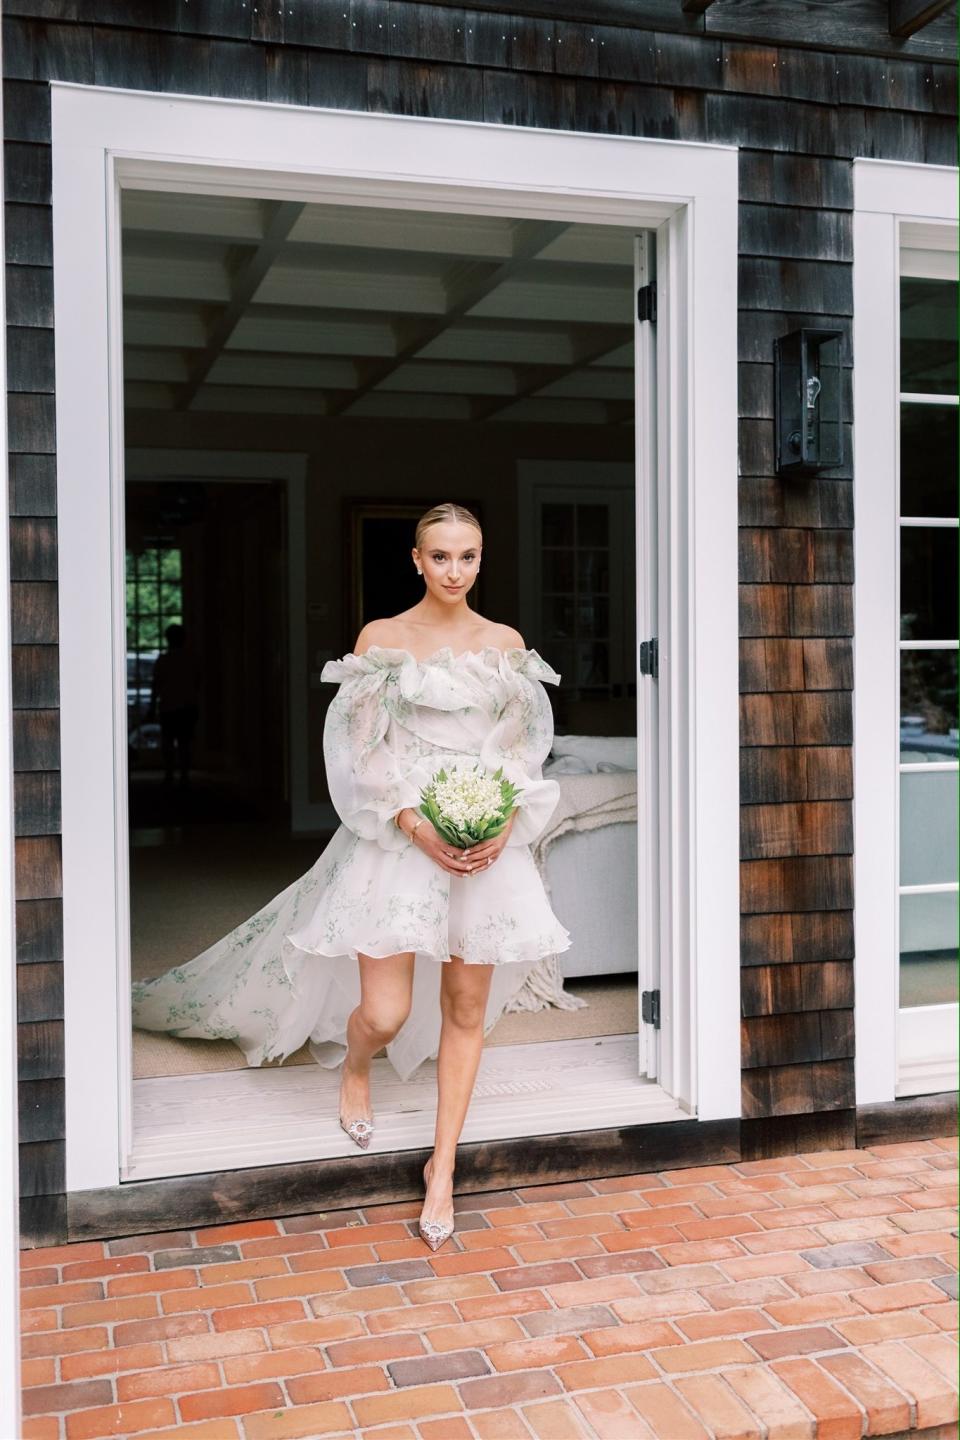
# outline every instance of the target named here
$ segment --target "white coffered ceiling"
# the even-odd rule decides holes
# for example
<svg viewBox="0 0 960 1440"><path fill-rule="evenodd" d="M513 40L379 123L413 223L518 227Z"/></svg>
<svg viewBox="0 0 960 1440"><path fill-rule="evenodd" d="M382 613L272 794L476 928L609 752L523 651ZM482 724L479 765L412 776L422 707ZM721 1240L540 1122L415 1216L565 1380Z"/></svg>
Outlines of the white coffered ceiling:
<svg viewBox="0 0 960 1440"><path fill-rule="evenodd" d="M633 423L633 232L609 226L129 190L123 193L123 273L126 401L134 409L303 415L613 425Z"/></svg>

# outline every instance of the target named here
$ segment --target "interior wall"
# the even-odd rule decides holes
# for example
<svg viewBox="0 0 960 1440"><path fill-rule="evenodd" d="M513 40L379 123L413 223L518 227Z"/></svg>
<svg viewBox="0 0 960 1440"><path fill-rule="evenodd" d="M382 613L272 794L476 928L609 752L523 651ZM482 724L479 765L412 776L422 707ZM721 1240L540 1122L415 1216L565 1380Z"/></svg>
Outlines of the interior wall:
<svg viewBox="0 0 960 1440"><path fill-rule="evenodd" d="M632 427L484 425L450 422L318 421L305 417L177 415L174 427L167 416L135 411L127 416L127 444L159 448L174 444L191 448L289 450L307 453L306 508L306 588L309 718L309 802L324 803L328 798L322 755L323 724L334 688L318 681L324 661L351 650L357 635L349 633L349 504L351 500L421 501L424 509L442 500L479 501L484 534L482 612L490 619L518 626L518 583L524 556L519 553L516 469L518 460L634 460ZM524 634L525 643L541 649L540 637Z"/></svg>

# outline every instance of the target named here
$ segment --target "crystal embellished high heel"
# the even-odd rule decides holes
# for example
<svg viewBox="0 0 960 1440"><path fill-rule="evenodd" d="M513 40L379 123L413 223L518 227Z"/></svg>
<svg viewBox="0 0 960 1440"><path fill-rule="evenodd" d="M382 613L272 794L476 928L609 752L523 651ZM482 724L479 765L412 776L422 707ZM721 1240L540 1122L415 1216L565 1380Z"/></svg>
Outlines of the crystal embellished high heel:
<svg viewBox="0 0 960 1440"><path fill-rule="evenodd" d="M358 1117L348 1122L344 1120L342 1113L339 1113L338 1118L341 1127L360 1148L365 1149L369 1147L374 1131L373 1118ZM341 1073L341 1095L343 1077Z"/></svg>
<svg viewBox="0 0 960 1440"><path fill-rule="evenodd" d="M360 1148L365 1149L369 1147L374 1131L374 1125L372 1121L362 1118L358 1118L348 1123L341 1116L339 1122L341 1127L355 1142Z"/></svg>
<svg viewBox="0 0 960 1440"><path fill-rule="evenodd" d="M454 1223L447 1224L438 1220L426 1219L421 1216L418 1221L418 1228L420 1236L432 1251L436 1251L443 1243L453 1235L455 1227ZM429 1157L424 1166L424 1184L427 1185L426 1169L433 1157Z"/></svg>

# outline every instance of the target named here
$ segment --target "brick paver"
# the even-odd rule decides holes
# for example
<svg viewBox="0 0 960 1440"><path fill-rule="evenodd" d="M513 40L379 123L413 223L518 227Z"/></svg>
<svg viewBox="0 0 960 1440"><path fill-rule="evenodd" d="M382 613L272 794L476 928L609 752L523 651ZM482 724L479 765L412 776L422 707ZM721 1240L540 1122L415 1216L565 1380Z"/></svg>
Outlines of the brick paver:
<svg viewBox="0 0 960 1440"><path fill-rule="evenodd" d="M55 1247L23 1254L24 1440L96 1440L108 1436L218 1440L722 1440L852 1440L881 1435L951 1440L957 1433L957 1140L948 1138L548 1185L459 1198L455 1241L433 1255L416 1235L417 1202Z"/></svg>

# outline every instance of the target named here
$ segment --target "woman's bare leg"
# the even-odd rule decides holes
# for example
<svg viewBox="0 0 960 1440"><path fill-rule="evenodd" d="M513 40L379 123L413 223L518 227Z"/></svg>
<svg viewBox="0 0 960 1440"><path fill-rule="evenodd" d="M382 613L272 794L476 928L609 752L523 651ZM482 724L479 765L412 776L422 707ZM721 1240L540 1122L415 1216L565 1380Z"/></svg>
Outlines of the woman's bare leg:
<svg viewBox="0 0 960 1440"><path fill-rule="evenodd" d="M442 1021L438 1058L438 1100L434 1150L427 1173L428 1179L422 1217L451 1223L453 1218L452 1189L456 1150L472 1094L483 1046L483 1027L492 976L493 965L467 964L459 956L452 956L442 969L440 1000Z"/></svg>
<svg viewBox="0 0 960 1440"><path fill-rule="evenodd" d="M347 1030L348 1051L341 1068L340 1115L348 1125L352 1120L371 1117L369 1084L370 1062L374 1054L394 1037L408 1015L411 1003L415 952L404 952L387 957L372 957L361 954L358 958L361 988L361 1001L348 1017Z"/></svg>

